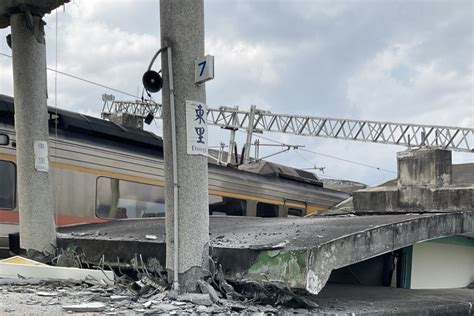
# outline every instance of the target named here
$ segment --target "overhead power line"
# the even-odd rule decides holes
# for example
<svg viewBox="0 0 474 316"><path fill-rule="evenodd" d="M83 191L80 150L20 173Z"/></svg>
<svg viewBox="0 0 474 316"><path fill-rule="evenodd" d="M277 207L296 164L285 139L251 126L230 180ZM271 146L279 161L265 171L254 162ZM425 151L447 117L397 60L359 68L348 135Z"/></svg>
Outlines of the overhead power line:
<svg viewBox="0 0 474 316"><path fill-rule="evenodd" d="M47 70L54 72L61 75L75 79L81 81L100 87L116 92L132 97L136 99L141 99L141 97L135 95L109 86L96 82L77 76L70 74L54 69L47 67ZM4 56L5 57L12 58L12 56L4 53L0 53L0 55Z"/></svg>
<svg viewBox="0 0 474 316"><path fill-rule="evenodd" d="M390 170L374 166L358 162L346 159L333 156L317 152L305 149L299 149L299 150L318 155L334 159L341 161L358 165L374 169L388 172L396 174L397 172Z"/></svg>
<svg viewBox="0 0 474 316"><path fill-rule="evenodd" d="M298 150L303 151L317 155L323 156L329 158L345 162L374 169L388 172L396 174L397 172L379 167L362 163L330 155L309 150L300 148L298 148ZM255 136L257 138L261 138L266 140L269 141L283 145L287 145L282 142L269 138L265 137L261 135ZM301 157L308 162L308 160L303 157L304 156L298 155ZM243 131L238 130L243 133L245 132Z"/></svg>

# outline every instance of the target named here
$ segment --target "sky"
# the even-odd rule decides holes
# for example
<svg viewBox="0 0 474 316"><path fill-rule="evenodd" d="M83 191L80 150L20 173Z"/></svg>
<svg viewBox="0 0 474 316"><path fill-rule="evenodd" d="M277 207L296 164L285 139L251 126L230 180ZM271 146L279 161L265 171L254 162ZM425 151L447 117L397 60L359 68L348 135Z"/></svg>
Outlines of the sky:
<svg viewBox="0 0 474 316"><path fill-rule="evenodd" d="M215 79L206 83L207 103L208 107L235 106L247 111L253 103L257 108L277 113L340 118L468 127L474 127L474 6L472 0L356 1L307 0L285 1L266 0L240 1L205 0L205 38L206 54L215 55ZM141 77L154 53L160 48L159 0L73 0L46 17L47 66L83 78L138 96L142 94ZM312 170L322 178L339 178L375 185L396 177L396 153L405 147L271 133L264 133L260 144L282 143L306 147L273 156L268 160L304 169L324 167L324 172ZM49 105L99 117L103 104L101 97L103 93L113 93L117 100L133 100L133 97L50 72L48 76ZM0 55L0 94L13 95L12 67L10 58ZM211 126L209 145L215 146L229 141L229 132ZM2 29L0 33L0 53L11 55L11 51L4 40L10 29ZM454 163L474 162L474 155L454 152ZM145 128L162 136L161 123L156 120ZM277 147L260 147L260 157L280 151ZM245 134L237 133L238 151L243 147ZM162 98L157 94L153 97L159 102Z"/></svg>

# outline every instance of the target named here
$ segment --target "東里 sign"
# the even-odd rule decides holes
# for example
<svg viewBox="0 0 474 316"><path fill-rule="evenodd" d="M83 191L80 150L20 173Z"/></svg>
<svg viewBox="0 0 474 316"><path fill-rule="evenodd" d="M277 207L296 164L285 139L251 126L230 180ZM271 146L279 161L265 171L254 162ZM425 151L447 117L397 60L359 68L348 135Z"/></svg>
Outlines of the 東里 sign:
<svg viewBox="0 0 474 316"><path fill-rule="evenodd" d="M206 81L214 79L214 56L210 55L207 55L203 57L196 60L195 61L195 82L196 84L200 84L206 82Z"/></svg>
<svg viewBox="0 0 474 316"><path fill-rule="evenodd" d="M207 156L208 152L207 144L208 140L207 112L205 103L200 102L196 101L192 101L186 100L186 122L187 144L187 154L192 155L200 155Z"/></svg>

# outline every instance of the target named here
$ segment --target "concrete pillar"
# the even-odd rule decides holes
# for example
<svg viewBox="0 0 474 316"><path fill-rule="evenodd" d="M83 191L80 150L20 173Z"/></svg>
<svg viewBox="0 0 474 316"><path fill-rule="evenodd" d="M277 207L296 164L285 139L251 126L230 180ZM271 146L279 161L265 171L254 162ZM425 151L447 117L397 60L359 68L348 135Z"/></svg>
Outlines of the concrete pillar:
<svg viewBox="0 0 474 316"><path fill-rule="evenodd" d="M410 150L397 153L398 181L399 186L424 186L434 188L444 187L451 184L452 170L452 152L447 150L422 148L423 149Z"/></svg>
<svg viewBox="0 0 474 316"><path fill-rule="evenodd" d="M38 171L35 167L35 159L34 146L39 141L48 141L49 134L48 129L47 94L46 51L44 42L43 23L40 17L33 16L33 32L27 28L27 20L24 13L20 13L11 16L10 22L11 26L13 61L14 94L15 112L15 123L17 147L16 152L17 156L18 200L20 227L20 246L31 253L38 252L49 254L54 254L54 247L56 242L54 219L52 181L50 171Z"/></svg>
<svg viewBox="0 0 474 316"><path fill-rule="evenodd" d="M173 56L172 64L174 81L177 152L179 195L178 201L179 253L178 267L180 287L182 291L195 291L197 284L197 280L202 277L202 267L207 268L208 264L209 217L208 206L208 178L207 157L187 154L185 102L189 100L205 102L206 98L204 85L195 85L194 80L194 63L197 58L204 56L204 9L203 0L184 1L172 0L160 0L161 45L171 47ZM163 88L162 92L163 106L163 126L166 192L166 266L168 271L173 270L174 262L173 254L175 245L173 235L173 195L172 148L171 144L172 134L171 124L169 75L166 50L162 55Z"/></svg>

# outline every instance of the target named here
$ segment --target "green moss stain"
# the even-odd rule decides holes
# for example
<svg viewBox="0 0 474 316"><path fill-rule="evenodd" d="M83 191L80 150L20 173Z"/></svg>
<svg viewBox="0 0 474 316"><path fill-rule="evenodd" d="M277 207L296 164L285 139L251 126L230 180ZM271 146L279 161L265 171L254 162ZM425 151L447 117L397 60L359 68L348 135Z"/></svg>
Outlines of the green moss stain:
<svg viewBox="0 0 474 316"><path fill-rule="evenodd" d="M283 281L291 287L304 287L306 282L306 252L302 251L269 250L267 251L261 251L257 258L256 262L251 266L247 273L249 277L259 280L276 281Z"/></svg>

